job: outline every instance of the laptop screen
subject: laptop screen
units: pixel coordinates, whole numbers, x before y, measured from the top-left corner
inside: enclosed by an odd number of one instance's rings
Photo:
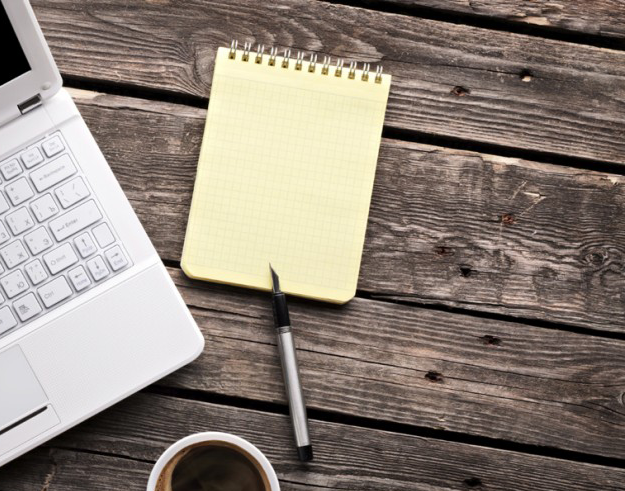
[[[0,50],[3,54],[3,66],[0,72],[0,86],[8,82],[29,71],[31,68],[12,27],[7,14],[0,2]]]

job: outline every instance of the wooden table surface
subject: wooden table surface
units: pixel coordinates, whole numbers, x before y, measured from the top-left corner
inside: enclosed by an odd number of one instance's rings
[[[192,432],[214,430],[233,432],[255,443],[273,462],[284,490],[514,490],[553,491],[625,489],[625,47],[625,2],[618,0],[553,2],[545,0],[385,0],[357,1],[276,0],[272,2],[184,0],[33,0],[33,5],[70,91],[204,334],[207,350],[197,361],[1,469],[0,491],[143,490],[154,461],[169,444]],[[316,457],[308,466],[298,463],[293,446],[267,294],[193,281],[182,275],[179,263],[217,47],[234,39],[382,65],[393,77],[357,297],[344,307],[293,299],[291,305]]]

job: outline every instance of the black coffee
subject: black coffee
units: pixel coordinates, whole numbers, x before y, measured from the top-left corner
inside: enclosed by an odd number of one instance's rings
[[[209,445],[194,447],[185,454],[174,468],[171,483],[171,491],[268,491],[269,487],[265,485],[265,480],[251,458],[236,450],[225,446]]]

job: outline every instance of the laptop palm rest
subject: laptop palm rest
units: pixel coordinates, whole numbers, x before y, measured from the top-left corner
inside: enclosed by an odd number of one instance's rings
[[[60,422],[52,406],[48,404],[48,399],[20,347],[17,345],[5,351],[0,354],[0,456],[53,427]]]

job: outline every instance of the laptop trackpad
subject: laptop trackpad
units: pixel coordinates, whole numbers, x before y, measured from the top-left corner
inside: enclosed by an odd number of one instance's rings
[[[47,397],[19,346],[14,346],[0,354],[0,431],[33,413],[44,406],[47,401]]]

